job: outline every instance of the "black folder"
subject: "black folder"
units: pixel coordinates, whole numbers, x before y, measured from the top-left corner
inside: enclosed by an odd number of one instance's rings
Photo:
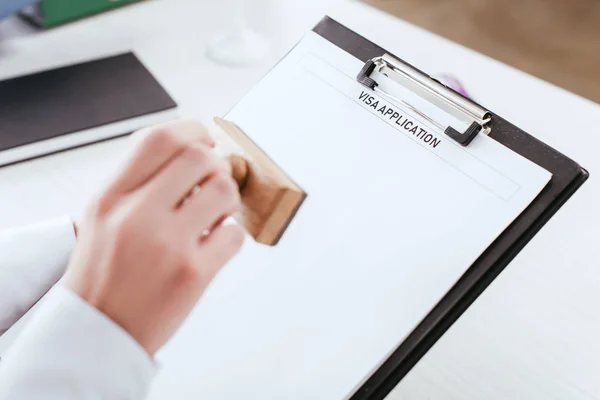
[[[151,73],[133,53],[120,54],[7,79],[0,82],[0,166],[6,165],[126,135],[140,128],[174,119],[177,115],[177,104]]]
[[[552,173],[551,180],[538,196],[528,207],[489,247],[470,267],[461,278],[407,338],[352,396],[351,400],[376,399],[383,399],[400,381],[447,330],[477,298],[542,227],[565,203],[589,177],[588,172],[578,164],[564,155],[490,111],[491,116],[490,137]],[[406,62],[328,17],[325,17],[312,31],[367,64],[372,59],[388,54],[415,69]]]

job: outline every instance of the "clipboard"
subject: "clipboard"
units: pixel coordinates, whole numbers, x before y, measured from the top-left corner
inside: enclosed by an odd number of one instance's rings
[[[326,16],[312,31],[365,63],[363,69],[357,72],[357,81],[376,92],[379,83],[370,76],[375,69],[385,70],[387,75],[398,82],[405,81],[423,91],[436,105],[444,107],[447,111],[471,118],[471,122],[466,130],[460,131],[451,126],[443,126],[414,107],[413,110],[437,126],[443,128],[444,133],[462,146],[468,146],[476,135],[484,134],[552,173],[552,179],[536,198],[469,268],[451,289],[414,330],[374,373],[368,378],[349,399],[356,400],[372,400],[383,399],[417,363],[421,358],[476,299],[547,222],[566,202],[589,177],[588,172],[574,161],[480,105],[465,98],[401,59],[330,18]]]
[[[307,195],[277,245],[270,248],[249,240],[212,283],[175,338],[157,355],[165,364],[153,386],[152,398],[172,397],[175,386],[180,397],[208,398],[226,400],[246,397],[277,400],[330,399],[382,399],[402,378],[588,176],[576,163],[537,141],[488,110],[457,95],[408,64],[326,17],[222,117],[248,135]],[[444,102],[447,112],[391,81],[393,69],[409,71],[409,86],[428,93],[433,101]],[[401,105],[368,88],[374,85],[408,104]],[[380,58],[387,53],[392,64],[384,64]]]

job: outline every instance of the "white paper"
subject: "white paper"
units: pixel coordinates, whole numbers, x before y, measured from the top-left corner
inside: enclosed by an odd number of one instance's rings
[[[364,88],[353,80],[363,63],[312,32],[227,115],[257,142],[309,195],[277,247],[269,248],[248,240],[239,256],[218,276],[180,332],[159,356],[163,367],[150,398],[170,398],[175,386],[179,397],[217,400],[247,398],[266,400],[345,399],[354,392],[418,324],[485,249],[519,215],[549,181],[551,174],[482,134],[464,149],[414,115],[412,121],[439,141],[410,132],[359,100]]]

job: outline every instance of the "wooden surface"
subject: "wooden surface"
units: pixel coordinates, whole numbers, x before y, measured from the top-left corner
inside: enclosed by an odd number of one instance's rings
[[[232,167],[232,173],[238,184],[243,205],[240,222],[257,242],[269,245],[276,245],[306,196],[303,190],[281,170],[278,166],[233,123],[220,118],[214,118],[216,122],[242,152],[242,155],[231,155],[230,160]]]
[[[595,0],[391,0],[367,0],[367,2],[410,22],[554,84],[600,103],[600,1]]]
[[[244,189],[248,181],[250,172],[248,161],[240,155],[235,154],[228,157],[230,163],[232,175],[238,186],[240,191]]]

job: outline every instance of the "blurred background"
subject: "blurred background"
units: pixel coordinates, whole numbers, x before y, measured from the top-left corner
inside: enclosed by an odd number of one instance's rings
[[[128,6],[113,0],[0,0],[0,80],[132,50],[175,100],[182,116],[208,121],[228,111],[323,15],[328,14],[443,81],[588,167],[594,175],[598,162],[594,121],[599,119],[600,106],[569,93],[600,103],[600,0],[139,0]],[[599,360],[593,350],[598,348],[597,277],[597,212],[598,187],[585,185],[586,196],[577,196],[537,237],[421,361],[389,398],[394,399],[496,400],[513,399],[600,399]],[[106,141],[0,169],[0,228],[35,222],[62,214],[79,215],[90,198],[127,152],[127,138]],[[268,50],[261,59],[251,60],[241,68],[212,60],[206,54],[214,40],[238,25],[240,9],[249,27],[265,39]],[[515,68],[510,68],[426,32],[432,32]],[[573,221],[583,221],[576,235],[567,235]],[[0,352],[16,335],[0,337]],[[550,242],[563,245],[549,253]],[[16,15],[24,7],[27,18]],[[39,193],[45,193],[43,202],[39,202]],[[555,118],[563,112],[569,118]]]
[[[456,42],[593,101],[600,102],[600,1],[594,0],[363,0],[368,4],[418,26]],[[90,0],[83,2],[76,0],[46,0],[39,2],[28,0],[0,0],[0,37],[0,41],[32,32],[34,28],[25,26],[15,18],[1,19],[24,8],[30,22],[35,20],[32,15],[44,8],[55,13],[54,9],[66,9],[64,20],[49,21],[53,24],[61,24],[93,13],[107,10],[106,1]],[[253,9],[263,9],[270,6],[281,9],[281,2],[248,1],[246,5]],[[320,2],[304,2],[307,9],[326,10],[325,5],[336,2],[329,0]],[[128,0],[119,2],[109,2],[111,8],[138,1]],[[220,10],[234,7],[235,0],[226,0],[230,7],[214,6]],[[86,2],[90,6],[82,7]]]
[[[595,0],[387,0],[365,0],[370,4],[416,25],[566,89],[596,102],[600,102],[600,1]]]

